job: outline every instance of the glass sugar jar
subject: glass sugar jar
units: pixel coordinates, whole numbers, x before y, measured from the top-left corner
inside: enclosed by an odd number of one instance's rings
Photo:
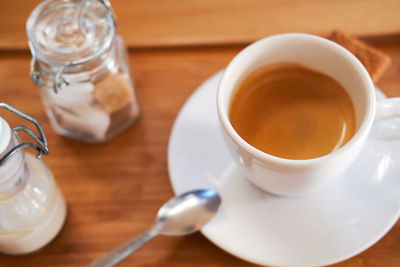
[[[115,21],[111,7],[107,0],[47,0],[38,5],[32,12],[26,24],[29,46],[32,54],[31,69],[31,76],[33,81],[40,89],[41,95],[47,114],[54,129],[59,134],[89,143],[102,143],[111,139],[132,125],[139,116],[139,106],[130,74],[125,46],[121,37],[116,32]]]
[[[25,126],[18,126],[12,129],[4,119],[0,116],[0,252],[14,255],[27,254],[38,250],[55,238],[64,224],[66,217],[66,203],[56,183],[50,170],[40,158],[42,154],[48,154],[47,141],[41,126],[36,120],[4,103],[0,103],[0,107],[10,111],[35,124],[39,136]],[[31,136],[37,143],[21,142],[18,133],[22,131]],[[37,157],[21,150],[26,147],[35,148],[38,152]]]

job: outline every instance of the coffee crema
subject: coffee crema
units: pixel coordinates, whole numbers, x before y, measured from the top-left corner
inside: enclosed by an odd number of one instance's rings
[[[310,159],[326,155],[338,149],[349,141],[355,132],[355,113],[352,101],[345,89],[336,81],[327,75],[309,69],[295,63],[277,63],[262,67],[249,74],[237,88],[233,95],[230,106],[229,118],[234,129],[247,143],[260,150],[271,155],[287,159]]]

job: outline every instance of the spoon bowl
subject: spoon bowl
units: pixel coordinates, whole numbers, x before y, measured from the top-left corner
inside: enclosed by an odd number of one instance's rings
[[[159,224],[160,230],[160,234],[167,235],[183,235],[192,233],[197,231],[210,220],[215,214],[220,206],[221,200],[220,196],[214,190],[202,189],[184,193],[170,200],[161,207],[158,213],[156,224]]]

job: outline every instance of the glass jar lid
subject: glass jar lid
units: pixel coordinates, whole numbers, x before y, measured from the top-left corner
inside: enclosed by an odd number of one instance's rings
[[[7,122],[0,116],[0,156],[5,152],[8,147],[9,144],[11,139],[11,130]]]
[[[32,52],[37,59],[45,62],[50,65],[64,65],[77,64],[88,61],[97,57],[107,50],[110,46],[114,36],[115,30],[115,23],[112,11],[108,1],[104,0],[47,0],[37,6],[33,11],[29,17],[26,26],[27,34]]]

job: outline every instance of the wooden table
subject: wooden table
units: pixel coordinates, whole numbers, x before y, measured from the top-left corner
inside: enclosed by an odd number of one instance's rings
[[[159,207],[173,195],[167,171],[167,145],[172,126],[177,114],[185,101],[206,78],[226,66],[233,56],[249,42],[272,33],[288,31],[303,31],[324,35],[334,28],[338,27],[363,36],[368,36],[367,41],[390,54],[393,59],[393,65],[377,85],[389,96],[400,96],[400,45],[398,11],[400,7],[399,1],[331,1],[269,1],[177,1],[115,1],[115,11],[119,18],[121,32],[130,47],[129,56],[142,110],[141,121],[104,146],[86,145],[57,135],[50,126],[42,105],[38,90],[32,83],[29,76],[30,55],[26,48],[23,24],[30,9],[20,7],[22,1],[0,2],[0,100],[10,104],[35,117],[42,123],[48,138],[51,154],[43,159],[52,170],[68,202],[68,216],[66,224],[61,233],[53,242],[38,253],[22,257],[0,256],[0,266],[82,266],[129,238],[144,230],[152,224]],[[159,237],[121,263],[120,266],[254,266],[224,252],[199,234],[182,237]],[[383,239],[363,253],[336,266],[376,267],[381,266],[400,266],[400,222]],[[330,14],[330,10],[343,11],[338,13],[340,22]],[[23,1],[25,6],[32,7],[40,1]],[[284,16],[286,9],[295,17],[291,20]],[[317,15],[305,16],[315,6]],[[273,14],[273,18],[265,18],[263,14]],[[7,117],[16,124],[19,119]],[[270,24],[274,21],[280,21],[277,26]],[[5,6],[11,13],[5,12]]]

